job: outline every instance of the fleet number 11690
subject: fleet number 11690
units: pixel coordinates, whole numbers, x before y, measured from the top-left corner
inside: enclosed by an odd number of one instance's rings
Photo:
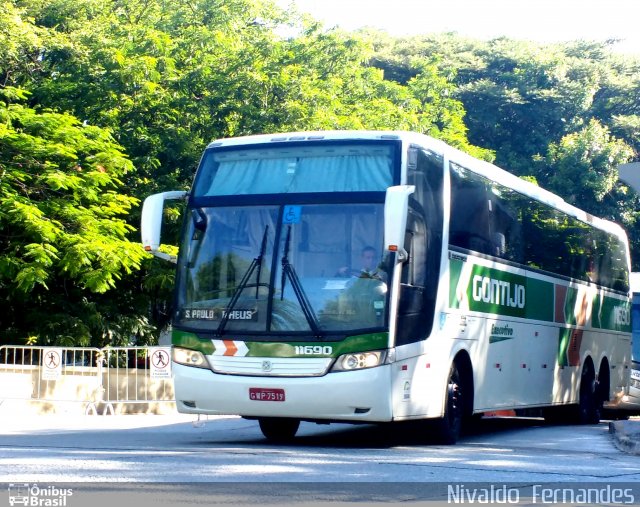
[[[329,356],[332,354],[333,350],[332,346],[310,345],[303,346],[295,346],[295,355],[320,355]]]

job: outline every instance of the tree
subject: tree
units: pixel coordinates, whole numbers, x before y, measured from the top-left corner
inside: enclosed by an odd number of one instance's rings
[[[0,46],[10,49],[0,59],[5,85],[29,89],[28,106],[36,110],[54,112],[108,129],[134,168],[118,175],[128,194],[139,199],[161,190],[189,187],[202,149],[213,138],[267,132],[345,128],[418,130],[447,138],[460,147],[473,149],[466,141],[462,106],[452,99],[444,99],[444,93],[450,94],[451,82],[438,76],[434,66],[423,66],[411,86],[390,81],[379,70],[366,65],[371,53],[371,39],[335,30],[325,30],[316,22],[284,13],[268,1],[238,0],[169,1],[165,0],[26,0],[4,3],[8,14],[0,19],[0,33],[25,33],[16,39],[0,40]],[[84,309],[96,325],[82,332],[99,341],[105,336],[125,337],[150,324],[161,327],[169,320],[173,268],[154,259],[142,261],[142,270],[137,272],[135,255],[130,267],[114,266],[114,276],[107,288],[118,287],[96,296],[95,289],[74,280],[75,293],[68,301],[88,301]],[[43,303],[55,306],[63,299],[46,299],[56,291],[50,277],[59,276],[55,262],[40,266],[33,290],[42,293]],[[138,239],[139,209],[132,201],[127,212],[123,238]],[[296,36],[282,36],[277,29],[289,25],[298,30]],[[172,231],[177,234],[180,225],[177,211],[171,208]],[[433,90],[419,98],[414,95],[419,90]]]
[[[104,293],[115,286],[117,280],[139,268],[145,255],[140,246],[126,239],[132,229],[124,219],[138,200],[122,193],[122,177],[133,168],[107,130],[82,124],[71,115],[35,110],[24,105],[27,94],[17,89],[5,88],[0,91],[0,223],[0,294],[5,304],[5,310],[0,318],[3,330],[3,340],[28,340],[40,343],[62,343],[89,344],[100,312],[91,295]]]
[[[541,162],[544,169],[540,169],[539,174],[544,175],[543,185],[562,196],[570,203],[594,215],[614,221],[624,226],[629,237],[632,252],[640,250],[640,197],[619,180],[617,167],[631,159],[634,153],[631,147],[621,140],[613,137],[607,128],[595,120],[591,120],[584,128],[575,133],[566,135],[557,143],[551,143],[547,155]],[[636,271],[640,266],[638,258],[632,254],[632,260]]]
[[[627,162],[633,155],[632,149],[619,139],[612,138],[608,129],[595,120],[591,120],[588,125],[578,132],[564,136],[560,142],[550,144],[546,158],[547,186],[552,190],[562,194],[569,203],[583,207],[586,211],[594,212],[594,207],[599,208],[602,216],[602,203],[610,196],[618,184],[617,166]],[[618,214],[615,208],[606,213],[610,218],[616,218]]]
[[[6,299],[19,306],[29,297],[39,313],[10,322],[13,336],[66,336],[69,341],[149,340],[152,332],[170,320],[173,267],[143,256],[132,242],[138,242],[139,201],[155,191],[189,188],[203,147],[214,138],[268,132],[323,129],[404,129],[427,133],[483,159],[492,160],[514,173],[552,184],[564,195],[561,172],[551,183],[551,166],[569,156],[560,140],[579,132],[594,118],[633,148],[638,146],[637,67],[625,60],[612,59],[605,45],[586,43],[543,47],[501,39],[487,42],[472,41],[450,34],[397,39],[366,30],[356,33],[325,29],[313,20],[280,10],[268,0],[9,0],[0,7],[0,89],[4,97],[3,116],[9,119],[0,142],[0,161],[12,166],[12,179],[2,177],[12,204],[3,209],[3,219],[20,233],[12,243],[2,284]],[[601,201],[594,201],[594,214],[614,213],[605,207],[618,200],[629,224],[633,214],[623,200],[624,187],[616,184]],[[92,224],[100,204],[87,204],[88,195],[109,201],[114,215],[100,217],[112,229],[104,236]],[[169,208],[170,231],[176,238],[180,227],[179,208]],[[68,239],[78,229],[88,246],[71,248]],[[91,158],[102,152],[114,155],[99,165],[107,170],[102,173]],[[32,214],[13,224],[21,205]],[[33,157],[31,172],[22,173],[27,155]],[[609,185],[612,172],[597,176]],[[19,287],[8,280],[20,272]],[[104,271],[97,269],[101,258],[107,259]],[[42,228],[38,237],[33,230],[37,223]],[[29,134],[30,144],[19,136]],[[50,126],[37,130],[36,123]],[[599,159],[590,166],[601,168]]]

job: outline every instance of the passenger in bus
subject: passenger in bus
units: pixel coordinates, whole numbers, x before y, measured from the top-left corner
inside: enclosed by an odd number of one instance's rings
[[[504,257],[506,252],[506,239],[505,234],[496,231],[493,235],[493,255],[500,257]]]
[[[596,263],[595,259],[595,255],[589,251],[588,258],[588,265],[586,273],[587,280],[593,283],[599,283]]]
[[[341,267],[336,274],[337,277],[347,277],[366,278],[378,280],[386,282],[387,275],[381,268],[379,263],[377,263],[378,256],[375,248],[369,245],[362,248],[360,259],[361,269],[353,269],[347,266]]]

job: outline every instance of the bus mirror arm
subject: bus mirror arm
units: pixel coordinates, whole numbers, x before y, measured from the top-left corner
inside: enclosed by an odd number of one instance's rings
[[[177,262],[177,256],[158,251],[152,251],[154,252],[149,252],[154,256],[172,263],[176,264]]]
[[[396,252],[396,262],[399,263],[403,263],[407,261],[408,259],[408,252],[403,248],[399,248]]]
[[[396,263],[404,263],[408,258],[408,254],[404,246],[409,204],[409,197],[415,190],[415,186],[411,185],[400,185],[388,188],[386,192],[384,214],[384,233],[385,249],[396,254]]]

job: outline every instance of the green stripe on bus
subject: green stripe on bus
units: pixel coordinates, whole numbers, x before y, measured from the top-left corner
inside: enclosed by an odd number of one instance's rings
[[[209,355],[213,353],[214,349],[213,343],[209,340],[201,340],[196,334],[175,329],[172,330],[172,345],[199,351],[206,355]]]
[[[631,332],[631,305],[630,301],[622,301],[618,299],[605,296],[603,297],[594,297],[592,314],[593,318],[592,325],[594,328],[605,329],[610,329],[625,332]]]
[[[630,301],[605,295],[601,290],[597,292],[585,286],[572,287],[510,272],[478,265],[467,259],[463,260],[455,256],[450,257],[450,308],[510,317],[515,317],[574,326],[582,326],[615,331],[630,332]]]
[[[352,336],[338,342],[323,341],[305,342],[254,342],[243,340],[240,335],[225,337],[224,342],[243,342],[248,350],[246,357],[298,357],[302,355],[306,357],[336,357],[347,353],[386,349],[388,344],[388,332],[379,332]],[[208,355],[212,354],[216,349],[211,339],[200,339],[195,333],[174,330],[172,336],[172,345],[198,350]],[[332,351],[326,354],[327,349]]]

